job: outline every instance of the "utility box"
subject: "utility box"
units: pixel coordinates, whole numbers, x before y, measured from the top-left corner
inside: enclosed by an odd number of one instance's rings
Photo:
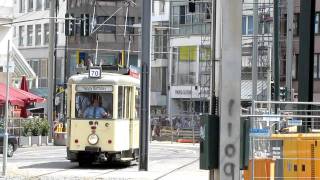
[[[219,162],[219,141],[220,137],[219,128],[220,130],[219,123],[219,117],[215,115],[201,115],[200,118],[200,169],[207,170],[218,168]]]

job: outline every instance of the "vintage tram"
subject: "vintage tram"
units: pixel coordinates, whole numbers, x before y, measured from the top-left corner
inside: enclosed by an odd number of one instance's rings
[[[73,162],[78,162],[80,166],[86,166],[96,162],[104,162],[119,161],[128,163],[137,160],[139,152],[139,95],[139,79],[126,74],[114,73],[105,73],[98,69],[93,69],[86,73],[71,76],[68,81],[67,104],[67,159]]]

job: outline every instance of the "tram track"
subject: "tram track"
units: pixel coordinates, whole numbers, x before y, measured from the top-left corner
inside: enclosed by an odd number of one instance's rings
[[[187,163],[168,172],[154,179],[155,180],[159,180],[166,177],[167,176],[177,171],[189,166],[198,161],[199,161],[199,158],[197,158],[197,159]]]

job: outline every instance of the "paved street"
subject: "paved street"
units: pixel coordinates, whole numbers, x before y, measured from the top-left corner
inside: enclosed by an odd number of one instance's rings
[[[89,168],[79,168],[77,163],[72,163],[66,160],[66,152],[65,147],[51,146],[47,146],[27,148],[21,148],[15,153],[14,157],[8,159],[8,179],[76,179],[74,180],[83,179],[208,179],[208,172],[206,171],[199,170],[199,151],[198,153],[199,145],[170,143],[152,142],[150,148],[149,172],[139,172],[137,165],[126,167],[118,165],[94,165]],[[1,156],[1,167],[2,165],[2,154]]]

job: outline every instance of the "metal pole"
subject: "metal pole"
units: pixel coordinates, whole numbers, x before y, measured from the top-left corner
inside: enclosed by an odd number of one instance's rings
[[[211,88],[210,95],[210,102],[209,113],[214,115],[215,113],[216,115],[216,103],[215,84],[215,60],[216,48],[215,44],[216,32],[216,0],[212,0],[211,3],[212,10],[211,13],[211,36],[210,41],[211,39],[211,71],[210,80],[211,78],[210,85],[210,90]],[[210,170],[209,171],[209,180],[219,179],[218,178],[218,177],[215,178],[215,171],[216,170],[212,169]]]
[[[274,47],[273,51],[274,55],[274,84],[275,92],[274,99],[275,101],[279,101],[279,95],[280,77],[280,70],[279,51],[279,18],[280,20],[279,11],[279,0],[274,0],[274,41],[273,39]],[[278,106],[276,104],[275,109],[275,113],[277,113],[277,108]]]
[[[254,0],[253,9],[253,19],[254,27],[253,40],[252,65],[252,100],[257,100],[257,89],[258,71],[258,66],[257,68],[258,60],[258,31],[259,23],[258,4],[258,0]]]
[[[5,176],[6,176],[7,164],[7,156],[8,138],[8,130],[9,112],[9,95],[10,97],[9,90],[9,69],[10,51],[10,40],[8,40],[7,55],[7,68],[6,87],[6,94],[5,111],[5,116],[6,116],[4,120],[4,131],[3,148],[3,170],[2,175]]]
[[[271,101],[272,100],[271,97],[271,88],[272,72],[272,49],[273,48],[269,47],[269,56],[268,60],[269,58],[268,67],[267,82],[267,101]],[[272,113],[271,106],[272,105],[268,104],[268,112],[271,114]]]
[[[141,108],[140,131],[140,140],[139,149],[140,147],[139,156],[140,157],[139,164],[139,170],[148,171],[148,144],[149,132],[150,108],[149,103],[150,81],[150,72],[151,42],[150,44],[151,36],[151,0],[143,0],[142,12],[142,63],[141,90],[142,94],[141,101]]]
[[[55,0],[51,0],[50,3],[50,11],[49,15],[50,19],[49,20],[49,46],[48,65],[48,93],[47,110],[48,120],[50,124],[51,122],[51,132],[50,134],[52,139],[53,135],[53,119],[54,121],[53,112],[53,95],[54,89],[53,85],[54,79],[54,73],[53,75],[54,69],[54,44],[55,38],[54,25],[55,27],[54,20],[54,14],[55,4]]]
[[[99,45],[98,36],[98,32],[96,35],[96,47],[95,56],[95,60],[93,64],[95,67],[97,65],[98,61],[98,51]]]
[[[242,29],[241,27],[242,23],[242,1],[228,0],[221,0],[222,20],[221,19],[222,28],[222,50],[221,71],[219,97],[220,107],[219,105],[220,115],[220,138],[219,155],[220,161],[219,167],[221,180],[236,180],[240,179],[240,170],[239,172],[240,164],[240,131],[238,131],[240,124],[240,100],[241,96],[240,92],[241,88],[241,61],[238,60],[242,57],[241,51]]]
[[[254,137],[252,137],[250,138],[251,142],[251,164],[252,164],[251,168],[251,172],[252,174],[251,179],[254,180],[255,169],[254,166],[255,168],[254,155]],[[254,100],[252,103],[252,110],[251,114],[254,114],[255,116],[255,112],[256,104]],[[250,128],[254,128],[255,126],[255,117],[253,117],[251,118],[252,122],[250,124],[253,126]]]
[[[170,56],[168,64],[169,66],[168,65],[169,71],[169,76],[168,80],[169,78],[168,85],[168,115],[170,123],[171,129],[171,143],[173,143],[173,131],[174,131],[172,118],[171,103],[171,89],[172,73],[172,63],[173,59],[172,61],[173,56],[172,58],[173,53],[172,51],[172,47],[170,47]]]
[[[294,1],[290,0],[287,0],[287,32],[286,51],[286,59],[287,57],[286,64],[286,78],[287,96],[286,98],[289,102],[291,99],[292,79],[292,71],[293,53],[293,24],[294,6]]]

